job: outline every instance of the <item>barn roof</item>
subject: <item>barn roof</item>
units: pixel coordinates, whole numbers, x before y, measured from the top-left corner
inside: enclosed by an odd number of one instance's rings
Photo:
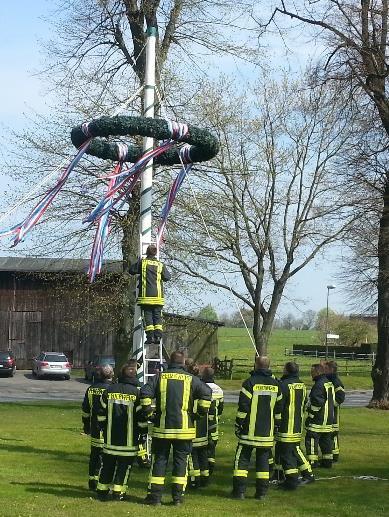
[[[53,258],[12,257],[0,257],[0,271],[11,272],[83,272],[87,272],[89,265],[89,259],[75,259]],[[110,261],[104,261],[103,270],[110,272],[122,272],[122,262],[117,260],[112,260]]]

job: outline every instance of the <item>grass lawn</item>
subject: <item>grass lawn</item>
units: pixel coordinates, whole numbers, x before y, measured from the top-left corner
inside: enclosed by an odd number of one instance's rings
[[[299,516],[331,516],[335,517],[389,515],[389,481],[367,481],[352,479],[352,476],[368,475],[389,479],[389,412],[381,412],[365,409],[343,409],[341,462],[330,471],[317,471],[317,477],[322,478],[312,485],[302,487],[294,493],[283,493],[271,487],[267,500],[259,502],[253,499],[254,479],[251,473],[249,490],[245,501],[235,501],[228,498],[231,487],[232,464],[236,442],[233,432],[234,407],[228,406],[222,420],[222,435],[218,448],[217,469],[208,488],[187,495],[184,507],[176,509],[169,504],[170,500],[168,490],[165,498],[166,504],[156,510],[139,504],[145,495],[147,472],[135,468],[130,481],[131,502],[117,502],[101,503],[95,500],[92,493],[87,490],[87,470],[89,439],[81,434],[79,405],[72,403],[49,403],[13,404],[0,404],[0,513],[2,517],[51,515],[55,516],[94,517],[98,515],[124,516],[129,515],[148,516],[153,512],[159,515],[181,516],[203,515],[214,517],[221,513],[225,515]],[[336,479],[329,479],[333,476],[342,476]]]
[[[292,349],[292,344],[313,344],[318,343],[317,333],[313,330],[300,331],[296,330],[274,330],[270,336],[268,354],[271,360],[271,368],[277,377],[281,375],[283,367],[286,361],[295,359],[300,366],[302,380],[309,385],[311,384],[310,371],[310,365],[318,361],[313,357],[294,357],[285,355],[285,349]],[[245,361],[254,362],[255,353],[246,329],[240,328],[221,327],[218,331],[219,347],[219,358],[224,360],[224,357],[244,360]],[[372,381],[370,376],[371,366],[370,361],[355,361],[338,359],[340,375],[347,389],[372,389]],[[241,379],[246,378],[250,368],[237,368],[231,380],[221,380],[220,383],[224,389],[238,389],[241,384]]]

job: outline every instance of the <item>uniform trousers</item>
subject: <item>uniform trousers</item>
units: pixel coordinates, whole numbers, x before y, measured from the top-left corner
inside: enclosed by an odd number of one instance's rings
[[[319,446],[321,451],[322,457],[322,465],[324,466],[331,467],[333,458],[333,452],[332,454],[333,446],[333,432],[323,432],[321,433],[309,430],[307,430],[305,439],[305,443],[307,455],[307,459],[309,460],[311,464],[317,462],[319,458]]]
[[[216,449],[218,441],[217,439],[212,439],[212,435],[209,435],[208,446],[207,445],[208,465],[209,473],[212,474],[215,466],[216,456]]]
[[[162,340],[162,329],[163,331],[162,322],[162,310],[163,306],[147,305],[142,305],[143,316],[147,341],[151,342],[158,341]]]
[[[127,489],[127,484],[130,472],[135,456],[120,456],[103,453],[102,460],[102,466],[99,477],[99,481],[97,487],[97,492],[101,494],[108,494],[110,487],[113,493],[125,494]]]
[[[203,486],[207,485],[209,477],[208,450],[208,444],[200,447],[193,445],[191,454],[189,457],[189,474],[190,484],[192,487]]]
[[[271,452],[271,447],[256,447],[249,445],[238,444],[236,451],[235,458],[233,476],[233,494],[244,493],[246,488],[250,460],[253,449],[255,449],[256,459],[256,491],[257,495],[263,495],[267,492],[269,483],[269,459]]]
[[[89,461],[89,480],[99,480],[99,474],[102,462],[103,446],[99,447],[92,445],[91,446]]]
[[[192,440],[189,440],[153,438],[151,449],[152,454],[151,459],[151,464],[148,489],[148,499],[159,502],[162,496],[165,480],[167,466],[171,448],[173,451],[172,488],[172,496],[174,501],[181,500],[186,488],[188,472],[188,458],[192,450]]]

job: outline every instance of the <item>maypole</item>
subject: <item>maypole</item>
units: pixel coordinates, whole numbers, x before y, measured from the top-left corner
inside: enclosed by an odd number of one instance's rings
[[[151,159],[147,164],[141,175],[140,206],[139,237],[139,257],[144,257],[147,246],[151,243],[152,231],[152,190],[153,168],[153,160]],[[155,88],[155,55],[157,32],[156,26],[147,28],[145,75],[143,116],[146,118],[154,118]],[[138,377],[142,385],[145,381],[145,370],[146,366],[145,362],[146,352],[141,310],[140,306],[136,304],[134,312],[133,357],[135,357],[139,365],[138,372]],[[146,152],[154,147],[154,139],[151,137],[144,137],[143,142],[143,151]]]

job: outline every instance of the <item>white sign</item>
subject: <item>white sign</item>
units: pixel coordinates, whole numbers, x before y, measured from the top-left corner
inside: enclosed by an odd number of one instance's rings
[[[333,334],[327,334],[327,339],[339,339],[339,335]]]

